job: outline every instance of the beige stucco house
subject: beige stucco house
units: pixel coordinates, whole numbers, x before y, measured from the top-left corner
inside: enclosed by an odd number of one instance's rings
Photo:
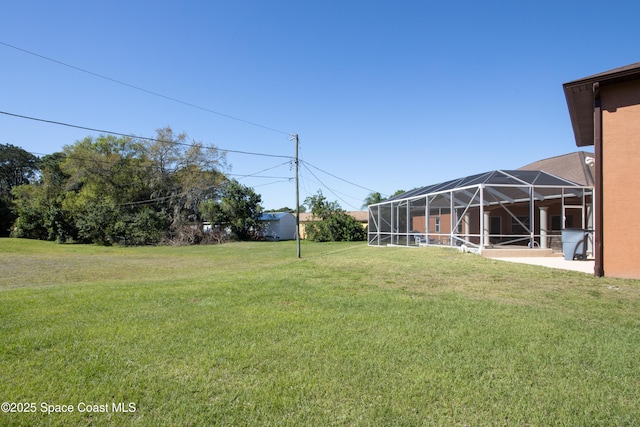
[[[306,224],[313,222],[318,221],[318,219],[314,217],[312,213],[300,213],[299,221],[300,225],[300,239],[306,239]],[[346,213],[361,223],[363,227],[367,227],[368,215],[367,211],[346,211]]]

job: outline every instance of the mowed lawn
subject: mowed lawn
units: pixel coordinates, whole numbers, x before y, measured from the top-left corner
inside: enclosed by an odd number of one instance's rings
[[[69,245],[0,238],[0,399],[3,403],[0,425],[49,426],[242,426],[269,425],[273,426],[560,425],[637,425],[640,420],[640,281],[595,278],[584,274],[495,261],[442,248],[368,248],[365,243],[302,244],[302,259],[296,259],[295,242],[265,243],[234,243],[217,246],[128,248]]]

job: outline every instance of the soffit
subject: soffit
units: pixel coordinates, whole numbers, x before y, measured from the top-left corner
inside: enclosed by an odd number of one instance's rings
[[[568,107],[577,146],[581,147],[586,146],[594,145],[594,84],[599,83],[601,87],[607,85],[618,84],[623,82],[640,78],[640,63],[636,63],[625,66],[563,84],[563,87]]]

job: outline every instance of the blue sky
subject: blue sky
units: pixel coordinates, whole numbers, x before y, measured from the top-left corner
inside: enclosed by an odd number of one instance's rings
[[[156,129],[168,125],[189,135],[189,139],[225,149],[285,156],[295,155],[290,133],[300,135],[300,201],[320,190],[331,201],[337,200],[345,210],[359,209],[370,190],[387,194],[494,169],[513,169],[543,158],[577,151],[561,83],[640,61],[639,3],[631,1],[449,1],[216,1],[26,1],[0,2],[0,42],[184,102],[180,103],[88,74],[0,44],[0,111],[122,133],[153,137]],[[231,174],[269,176],[240,178],[240,182],[256,189],[268,209],[295,205],[294,170],[288,159],[228,153]],[[21,119],[0,114],[0,143],[16,145],[34,153],[52,153],[95,132]]]

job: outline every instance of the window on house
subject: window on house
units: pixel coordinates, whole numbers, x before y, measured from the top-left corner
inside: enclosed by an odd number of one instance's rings
[[[511,226],[512,234],[518,235],[529,234],[528,230],[530,227],[530,220],[528,216],[519,216],[517,220],[512,217],[512,222]],[[523,225],[521,225],[524,224],[524,228]]]
[[[501,225],[501,217],[495,216],[494,217],[490,217],[490,234],[493,235],[498,235],[502,234]]]
[[[563,229],[562,222],[562,217],[559,215],[555,216],[551,216],[551,230],[559,231]],[[574,219],[573,215],[567,215],[565,219],[565,225],[564,223],[565,228],[573,228],[574,226]]]
[[[565,228],[573,228],[574,226],[574,219],[573,215],[566,215],[565,222]]]
[[[440,233],[441,230],[440,221],[441,218],[438,216],[439,217],[435,217],[435,231],[436,233]]]

